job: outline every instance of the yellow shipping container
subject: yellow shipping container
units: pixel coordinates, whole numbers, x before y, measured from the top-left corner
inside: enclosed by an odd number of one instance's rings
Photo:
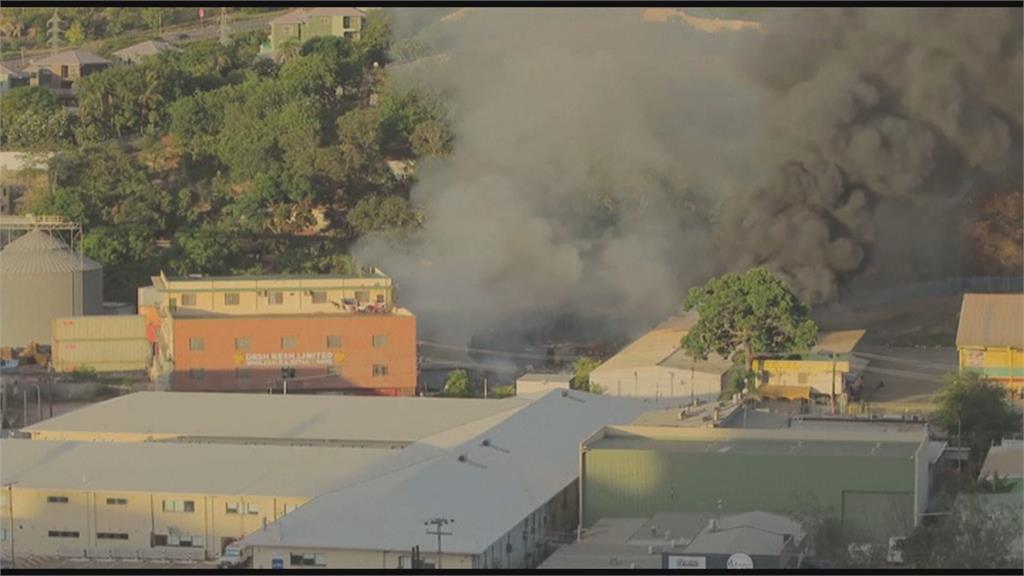
[[[110,316],[85,316],[58,318],[54,320],[52,335],[54,344],[64,341],[144,339],[146,339],[146,326],[144,317],[136,315],[114,315]]]

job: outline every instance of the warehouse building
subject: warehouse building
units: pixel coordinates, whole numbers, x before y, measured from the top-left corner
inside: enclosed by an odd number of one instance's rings
[[[991,379],[1004,385],[1016,395],[1024,394],[1024,319],[1024,294],[965,294],[963,298],[956,341],[960,370],[976,371]]]
[[[605,394],[641,398],[717,398],[726,383],[727,375],[732,365],[730,361],[718,356],[712,356],[705,361],[691,359],[681,348],[681,341],[698,320],[697,312],[691,312],[685,315],[670,318],[629,345],[590,373],[590,382],[601,387]]]
[[[289,391],[342,391],[346,393],[400,396],[416,393],[416,319],[408,310],[395,307],[392,280],[375,269],[361,276],[186,277],[182,278],[154,277],[152,286],[139,290],[140,313],[147,318],[156,349],[152,377],[178,391],[251,391],[284,390],[286,379]]]
[[[80,234],[80,228],[73,224],[58,220],[43,220],[25,217],[3,216],[0,228],[5,234],[22,233],[19,237],[6,244],[0,252],[0,331],[0,342],[7,347],[24,347],[31,343],[50,344],[52,321],[59,317],[102,314],[103,285],[102,266],[73,249],[59,236],[64,233],[69,235]]]
[[[528,373],[519,377],[516,381],[516,394],[530,394],[540,392],[545,392],[556,389],[570,389],[574,376],[573,374],[556,374],[534,373]]]
[[[108,316],[85,316],[58,318],[53,321],[52,336],[52,367],[57,372],[73,372],[79,370],[91,370],[97,372],[146,372],[150,367],[152,355],[152,346],[146,337],[146,323],[144,317],[136,315],[112,315]]]
[[[0,441],[3,459],[5,555],[104,558],[216,558],[227,544],[245,535],[254,539],[256,566],[408,567],[410,548],[421,545],[424,561],[442,563],[430,546],[436,540],[424,533],[424,520],[446,515],[456,521],[445,541],[443,565],[525,567],[542,562],[552,539],[573,533],[578,518],[576,480],[579,441],[605,424],[629,422],[650,406],[633,400],[606,398],[573,391],[493,400],[475,399],[145,392],[124,396],[54,418],[25,429],[32,439]],[[281,523],[301,510],[305,512],[293,522]]]
[[[607,426],[581,444],[581,524],[585,529],[604,517],[646,518],[660,511],[707,513],[737,513],[757,510],[786,515],[810,504],[832,512],[851,532],[884,542],[891,536],[906,536],[919,521],[928,497],[928,443],[925,431],[887,432],[815,429],[809,430],[744,430],[712,428]]]
[[[630,421],[643,411],[646,403],[561,390],[548,392],[510,415],[499,415],[446,432],[403,450],[393,471],[375,476],[372,482],[350,483],[318,498],[315,505],[302,507],[267,528],[244,539],[254,550],[254,568],[317,566],[329,568],[388,568],[411,567],[410,549],[418,545],[426,565],[446,569],[535,568],[553,548],[553,541],[571,536],[577,524],[578,443],[603,423]],[[441,554],[425,522],[446,519]]]

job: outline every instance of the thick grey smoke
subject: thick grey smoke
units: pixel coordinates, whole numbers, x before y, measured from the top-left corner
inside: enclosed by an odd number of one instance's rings
[[[773,12],[760,30],[706,33],[675,22],[645,23],[639,10],[485,10],[442,24],[449,61],[417,72],[448,96],[453,109],[457,142],[454,157],[421,165],[411,199],[425,210],[428,223],[410,250],[397,250],[384,241],[368,238],[357,247],[358,257],[378,262],[399,280],[402,300],[419,314],[424,328],[456,343],[540,309],[602,317],[627,331],[647,326],[679,305],[687,288],[720,271],[764,263],[787,275],[805,296],[819,302],[837,297],[841,287],[861,282],[897,282],[893,270],[917,277],[941,272],[959,257],[959,236],[949,228],[962,214],[958,208],[972,192],[999,179],[1020,185],[1021,11],[975,10],[798,10]]]
[[[996,187],[1020,190],[1022,78],[1021,10],[983,9],[806,9],[773,12],[759,35],[747,35],[741,63],[749,78],[767,91],[762,127],[768,171],[761,185],[731,202],[716,235],[721,258],[743,267],[765,263],[786,274],[806,296],[817,302],[835,299],[843,287],[903,284],[933,276],[958,274],[965,252],[960,227],[968,221],[972,197]]]

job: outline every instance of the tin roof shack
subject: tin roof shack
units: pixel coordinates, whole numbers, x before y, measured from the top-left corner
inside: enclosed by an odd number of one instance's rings
[[[891,536],[906,536],[918,522],[928,499],[928,441],[925,431],[887,432],[824,429],[744,430],[718,428],[609,426],[595,433],[581,444],[581,524],[585,529],[604,517],[645,517],[659,511],[702,513],[736,513],[757,510],[790,515],[798,508],[813,501],[836,516],[852,532],[884,543]]]
[[[819,333],[815,346],[806,354],[780,355],[762,355],[754,360],[753,369],[757,375],[758,387],[755,391],[760,397],[810,400],[816,396],[825,396],[838,400],[845,397],[848,392],[859,388],[859,382],[867,361],[854,355],[854,350],[865,334],[864,329]]]
[[[993,380],[1002,384],[1018,395],[1024,394],[1024,294],[964,294],[956,340],[960,369],[976,371]]]
[[[726,382],[727,374],[733,365],[726,359],[714,355],[705,361],[694,361],[681,350],[681,340],[696,323],[698,318],[695,311],[682,316],[673,316],[627,346],[594,370],[590,376],[590,382],[603,388],[605,394],[641,398],[654,398],[717,399]]]

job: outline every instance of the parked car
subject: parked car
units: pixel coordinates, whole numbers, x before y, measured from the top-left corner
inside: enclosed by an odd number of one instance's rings
[[[217,565],[219,569],[235,569],[246,568],[250,566],[252,561],[251,549],[244,545],[236,542],[228,545],[221,556],[218,560]]]

